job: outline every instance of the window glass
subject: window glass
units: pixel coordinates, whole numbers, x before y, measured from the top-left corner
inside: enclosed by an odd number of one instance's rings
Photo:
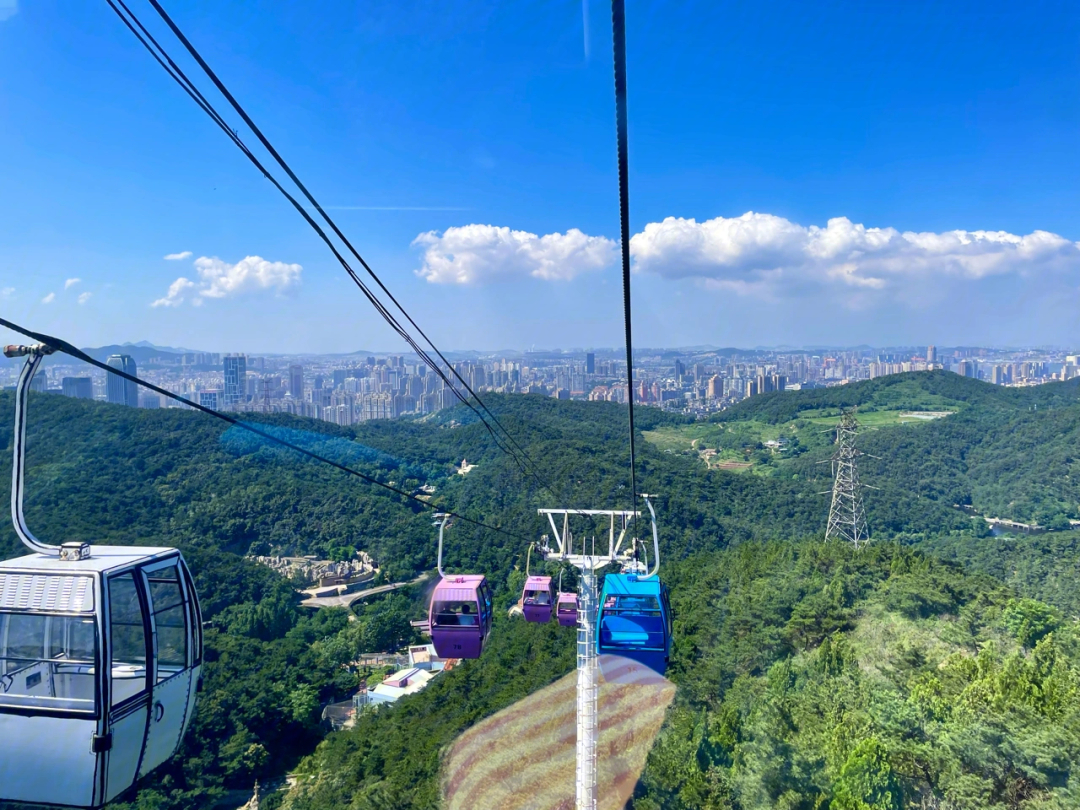
[[[173,565],[168,567],[148,572],[149,586],[152,606],[155,613],[183,604],[183,595],[177,567]]]
[[[545,605],[550,604],[550,596],[549,592],[545,590],[539,591],[527,591],[525,601],[530,604]]]
[[[6,645],[6,655],[13,659],[39,660],[44,657],[45,629],[47,617],[43,615],[17,614],[8,614],[8,620]]]
[[[0,613],[0,705],[25,706],[92,712],[95,707],[95,684],[94,669],[97,656],[97,639],[96,626],[91,616],[58,616],[24,613]]]
[[[48,658],[52,659],[75,660],[93,662],[96,654],[96,629],[94,619],[88,616],[67,617],[51,617],[51,630],[49,634],[49,647]]]
[[[608,595],[604,605],[604,611],[608,613],[619,614],[660,616],[660,606],[658,600],[653,596],[625,595]]]
[[[435,624],[441,626],[474,626],[478,624],[477,607],[476,601],[449,601],[447,602],[437,602],[435,606]]]
[[[188,640],[186,607],[184,601],[184,592],[178,566],[174,564],[167,567],[147,572],[152,610],[154,614],[157,640],[157,678],[159,683],[187,667],[187,644]]]
[[[183,604],[155,613],[158,643],[158,677],[159,681],[184,668],[187,663],[187,634],[184,607]]]
[[[147,664],[146,632],[140,603],[133,573],[129,572],[109,579],[109,584],[112,655],[113,706],[141,692],[146,688]]]
[[[202,656],[202,634],[201,615],[197,601],[189,601],[190,619],[192,626],[192,631],[189,637],[192,646],[191,653],[191,661],[200,663]],[[190,600],[194,594],[194,586],[190,570],[181,560],[180,566],[183,580]]]

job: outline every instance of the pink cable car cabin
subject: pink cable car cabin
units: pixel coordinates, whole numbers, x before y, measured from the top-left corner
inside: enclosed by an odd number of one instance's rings
[[[561,626],[576,626],[578,619],[578,599],[577,595],[571,592],[561,592],[558,594],[557,607],[557,617],[558,621]]]
[[[526,621],[542,623],[550,621],[554,605],[555,595],[551,577],[543,576],[529,576],[526,581],[523,592],[522,610]]]
[[[440,580],[432,595],[429,616],[431,638],[437,654],[443,658],[479,658],[492,623],[492,605],[490,588],[483,575],[449,575]]]

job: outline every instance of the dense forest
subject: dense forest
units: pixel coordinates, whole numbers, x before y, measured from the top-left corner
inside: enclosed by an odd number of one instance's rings
[[[735,437],[756,465],[751,473],[709,468],[698,457],[639,439],[641,489],[658,494],[664,576],[671,586],[676,619],[672,679],[680,689],[632,801],[634,808],[746,808],[1067,807],[1080,800],[1071,765],[1080,763],[1080,731],[1074,709],[1080,662],[1075,626],[1080,600],[1071,586],[1080,570],[1080,535],[1064,530],[1024,537],[992,536],[978,512],[1066,530],[1080,508],[1080,491],[1071,473],[1080,406],[1076,385],[1005,390],[939,371],[889,377],[839,388],[756,396],[705,425],[650,408],[638,411],[641,434],[699,435],[720,450]],[[436,549],[429,510],[197,412],[141,410],[39,394],[32,396],[28,464],[27,520],[41,539],[178,546],[195,573],[207,620],[207,681],[191,731],[179,755],[127,800],[130,808],[236,807],[238,792],[293,771],[301,778],[290,794],[272,793],[263,807],[437,808],[440,753],[464,728],[573,669],[573,634],[511,621],[504,614],[520,585],[526,544],[542,531],[537,506],[627,508],[626,411],[608,403],[561,402],[540,396],[484,396],[530,458],[528,473],[502,454],[472,413],[460,407],[425,419],[367,423],[347,428],[297,418],[249,416],[290,440],[410,492],[434,486],[433,505],[449,507],[501,531],[459,523],[449,531],[446,563],[453,569],[483,571],[495,585],[500,612],[485,656],[442,675],[421,693],[361,718],[353,730],[328,734],[318,721],[320,708],[381,674],[350,665],[363,652],[383,651],[413,639],[409,620],[423,615],[423,587],[406,588],[354,611],[299,609],[293,583],[244,558],[248,554],[371,554],[391,581],[432,569]],[[856,405],[870,427],[860,436],[868,514],[877,543],[860,553],[821,541],[827,515],[829,425],[841,408]],[[913,424],[870,417],[905,410],[948,412],[950,416]],[[785,448],[743,447],[753,430],[789,437]],[[0,441],[10,450],[12,397],[0,393]],[[0,555],[20,553],[14,533],[3,529]],[[454,470],[464,457],[477,466],[465,477]]]

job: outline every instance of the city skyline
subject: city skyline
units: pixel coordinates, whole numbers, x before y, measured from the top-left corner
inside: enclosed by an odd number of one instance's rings
[[[87,378],[82,364],[57,358],[34,379],[35,390],[147,408],[182,407],[188,402],[215,410],[256,413],[286,413],[347,426],[372,420],[427,416],[456,405],[460,400],[482,392],[549,396],[561,400],[603,401],[624,404],[630,399],[624,354],[616,350],[532,351],[503,356],[474,354],[431,369],[415,355],[317,355],[252,356],[234,353],[197,352],[169,353],[144,345],[140,348],[146,381],[177,395],[169,399],[93,369]],[[1002,386],[1031,386],[1080,377],[1080,353],[1033,349],[1007,350],[929,345],[923,347],[861,348],[841,351],[698,349],[688,350],[641,350],[635,360],[633,400],[639,404],[703,418],[746,399],[771,392],[831,387],[908,372],[943,370]],[[137,374],[133,356],[110,353],[107,365]],[[9,363],[5,373],[11,383],[18,370]]]

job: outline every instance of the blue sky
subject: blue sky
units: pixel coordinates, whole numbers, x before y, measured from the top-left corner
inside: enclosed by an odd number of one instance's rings
[[[1080,344],[1080,148],[1080,13],[1074,3],[649,3],[628,1],[630,151],[636,342],[641,345],[918,344]],[[602,3],[321,3],[316,15],[306,3],[168,1],[173,16],[418,321],[443,349],[614,346],[621,342],[609,7]],[[307,226],[145,53],[103,1],[0,0],[0,309],[6,316],[86,345],[142,340],[222,351],[345,351],[401,348]],[[145,0],[130,5],[180,55]]]

